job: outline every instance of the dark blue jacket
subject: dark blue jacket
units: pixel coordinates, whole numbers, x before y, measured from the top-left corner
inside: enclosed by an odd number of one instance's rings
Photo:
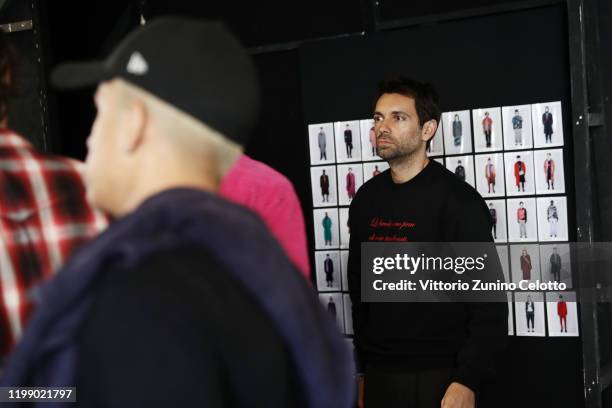
[[[127,268],[138,263],[153,252],[191,245],[200,245],[217,258],[225,269],[239,281],[268,315],[286,344],[298,374],[308,407],[330,407],[339,408],[352,406],[354,396],[350,354],[335,325],[301,275],[294,268],[263,224],[255,215],[212,194],[190,189],[173,189],[161,193],[145,201],[136,211],[113,223],[109,229],[76,253],[49,284],[42,288],[41,295],[42,301],[27,328],[21,341],[10,357],[0,380],[0,386],[71,386],[75,385],[78,349],[77,335],[87,316],[96,295],[96,285],[102,275],[111,268]],[[52,404],[40,404],[50,408]]]

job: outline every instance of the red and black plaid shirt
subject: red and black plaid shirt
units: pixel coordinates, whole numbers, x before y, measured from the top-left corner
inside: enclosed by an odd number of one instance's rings
[[[23,138],[7,129],[0,129],[0,361],[20,337],[26,321],[33,309],[35,297],[33,289],[43,281],[51,277],[77,247],[103,230],[107,224],[107,219],[87,203],[81,173],[81,164],[76,161],[39,152]]]

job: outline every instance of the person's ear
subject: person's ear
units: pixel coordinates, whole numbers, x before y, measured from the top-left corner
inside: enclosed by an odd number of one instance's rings
[[[422,140],[426,142],[433,138],[437,130],[438,125],[437,121],[432,119],[424,123],[422,129]]]
[[[125,128],[122,133],[122,137],[120,141],[122,151],[128,154],[134,153],[143,144],[145,137],[145,130],[147,119],[147,111],[143,102],[136,99],[129,104],[125,113],[126,117],[122,124],[126,127]]]

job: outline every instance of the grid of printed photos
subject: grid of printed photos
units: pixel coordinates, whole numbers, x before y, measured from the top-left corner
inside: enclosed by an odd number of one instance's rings
[[[430,145],[428,155],[475,188],[485,199],[494,221],[493,234],[507,281],[556,281],[566,283],[568,289],[572,289],[572,280],[563,156],[564,142],[561,101],[555,102],[475,109],[443,113],[440,126]],[[348,294],[347,269],[349,241],[348,208],[360,186],[389,167],[376,153],[376,139],[373,119],[308,125],[315,242],[316,283],[321,302],[335,318],[341,332],[348,336],[353,335],[350,298]],[[507,334],[534,337],[570,337],[579,335],[576,296],[573,291],[561,292],[526,292],[508,293],[509,314]]]

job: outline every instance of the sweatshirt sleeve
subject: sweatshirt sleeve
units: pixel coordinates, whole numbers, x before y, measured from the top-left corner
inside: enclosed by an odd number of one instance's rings
[[[453,380],[464,385],[477,392],[485,380],[490,378],[495,374],[497,361],[507,344],[507,328],[508,306],[504,293],[503,301],[483,303],[465,303],[468,311],[468,328],[467,339],[459,352]],[[485,203],[480,196],[476,195],[471,199],[463,198],[460,205],[461,211],[455,211],[454,232],[454,238],[456,242],[490,242],[489,251],[497,263],[493,267],[498,269],[494,272],[498,277],[501,273],[501,267],[491,234],[492,220]],[[503,280],[503,274],[499,278]]]

